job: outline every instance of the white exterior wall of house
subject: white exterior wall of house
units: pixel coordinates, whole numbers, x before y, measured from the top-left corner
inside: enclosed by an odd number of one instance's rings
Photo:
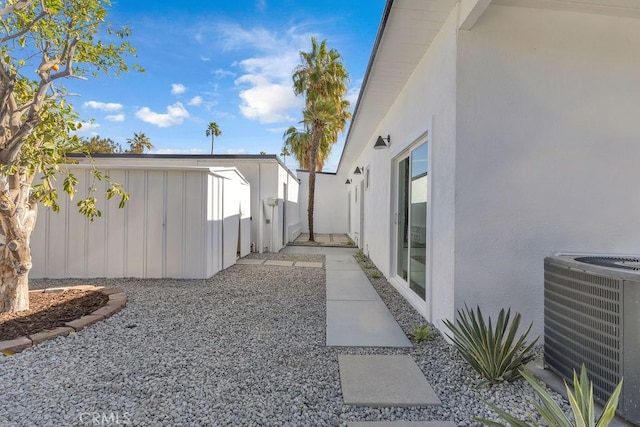
[[[107,201],[98,193],[98,206],[103,215],[91,223],[78,212],[76,202],[86,196],[88,185],[97,185],[99,193],[107,188],[104,182],[92,183],[91,169],[83,165],[69,165],[70,170],[78,177],[78,191],[73,202],[66,197],[60,198],[61,212],[55,213],[42,207],[31,240],[33,267],[30,278],[90,278],[99,277],[180,278],[206,278],[235,263],[238,246],[247,255],[249,247],[248,220],[249,186],[238,172],[227,168],[219,174],[204,168],[145,168],[125,167],[100,169],[115,181],[124,185],[131,198],[124,209],[118,209],[118,200]],[[248,230],[238,244],[238,229]]]
[[[384,274],[427,319],[442,328],[441,319],[454,317],[457,308],[478,305],[490,315],[507,306],[523,314],[524,322],[534,322],[533,334],[541,335],[543,319],[543,258],[556,252],[640,253],[640,240],[634,231],[640,226],[640,195],[633,190],[633,183],[640,179],[640,131],[637,105],[640,93],[640,10],[626,15],[623,10],[562,1],[551,3],[499,0],[511,6],[472,0],[449,4],[444,0],[432,3],[452,10],[416,66],[408,71],[406,82],[390,99],[385,87],[403,76],[391,73],[394,55],[406,48],[412,36],[409,26],[421,24],[408,0],[394,0],[369,78],[360,95],[366,111],[355,118],[338,171],[337,192],[346,179],[351,179],[351,238],[359,231],[361,182],[366,176],[352,174],[356,166],[370,169],[370,186],[364,197],[364,249]],[[395,179],[394,160],[413,143],[425,141],[429,144],[426,275],[426,303],[394,277]],[[391,136],[391,147],[374,151],[373,144],[378,136]],[[370,99],[382,100],[384,107],[372,106]],[[358,204],[353,196],[358,188]]]
[[[314,199],[314,233],[328,233],[343,234],[347,233],[348,226],[347,209],[347,194],[345,182],[345,178],[340,178],[332,173],[321,173],[316,173],[316,183]],[[308,215],[308,195],[309,175],[307,170],[297,170],[297,174],[300,180],[299,195],[299,218],[301,226],[301,230],[304,234],[309,232]]]
[[[634,184],[640,181],[640,133],[638,104],[640,97],[640,20],[587,13],[491,5],[470,30],[459,33],[455,232],[456,236],[455,269],[456,307],[467,303],[493,310],[508,306],[522,313],[525,322],[535,321],[535,334],[542,334],[543,304],[543,258],[559,251],[611,253],[640,253],[640,195]]]
[[[368,167],[370,176],[369,190],[365,190],[365,207],[364,250],[387,278],[392,276],[392,259],[394,216],[395,211],[392,174],[394,158],[414,143],[428,141],[429,145],[430,201],[427,208],[427,230],[434,252],[428,255],[427,304],[407,289],[398,288],[429,321],[436,322],[443,318],[452,318],[454,311],[453,273],[454,265],[454,203],[456,120],[455,94],[456,90],[456,45],[457,13],[453,11],[392,106],[379,124],[371,126],[372,132],[368,142],[357,161],[344,169],[349,173],[342,181],[348,177],[352,182],[347,189],[352,192],[351,207],[353,226],[350,235],[355,241],[359,230],[361,184],[366,176],[352,174],[356,166]],[[374,151],[373,145],[378,135],[391,137],[390,148]],[[358,202],[354,201],[357,186]]]

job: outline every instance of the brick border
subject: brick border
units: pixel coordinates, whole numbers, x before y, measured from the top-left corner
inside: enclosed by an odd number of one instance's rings
[[[66,322],[64,326],[58,327],[52,330],[45,330],[29,336],[23,336],[10,340],[0,341],[0,352],[6,356],[20,352],[25,349],[60,336],[66,336],[73,332],[77,332],[89,326],[109,317],[118,312],[126,305],[127,300],[127,296],[121,288],[106,288],[99,286],[82,285],[74,286],[44,289],[44,292],[60,292],[68,289],[95,290],[107,295],[109,299],[106,305],[89,314],[72,321]],[[43,290],[33,290],[29,293],[36,292],[43,292]]]

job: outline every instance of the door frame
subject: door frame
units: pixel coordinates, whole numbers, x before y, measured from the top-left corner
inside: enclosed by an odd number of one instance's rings
[[[363,179],[359,184],[360,190],[360,225],[359,223],[360,233],[359,239],[360,249],[367,255],[368,255],[365,250],[364,228],[365,218],[365,183]]]
[[[432,208],[433,204],[432,191],[433,184],[432,167],[432,139],[428,130],[390,159],[391,167],[391,178],[390,183],[391,187],[390,226],[390,260],[389,281],[413,307],[427,319],[431,321],[432,305],[431,279],[432,273]],[[428,157],[428,171],[427,192],[428,196],[426,214],[426,230],[425,289],[425,300],[421,298],[409,287],[409,283],[397,274],[398,266],[398,204],[399,188],[398,171],[400,162],[408,157],[411,164],[410,156],[412,151],[423,143],[427,143]]]

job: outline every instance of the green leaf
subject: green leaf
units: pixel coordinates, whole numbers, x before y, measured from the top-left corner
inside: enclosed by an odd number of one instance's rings
[[[516,339],[521,316],[518,312],[511,323],[511,311],[502,309],[494,326],[491,317],[486,322],[479,307],[474,311],[465,304],[464,310],[458,309],[455,324],[447,319],[443,321],[452,334],[444,333],[451,340],[465,360],[483,377],[492,383],[516,380],[520,375],[519,368],[534,358],[531,352],[538,339],[528,344],[526,340],[532,325]]]

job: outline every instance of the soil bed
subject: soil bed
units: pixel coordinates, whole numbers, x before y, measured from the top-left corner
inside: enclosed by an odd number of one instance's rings
[[[109,297],[101,292],[93,290],[68,289],[60,292],[30,292],[29,299],[30,310],[8,313],[0,313],[0,341],[31,335],[44,330],[53,329],[60,326],[64,326],[64,323],[77,319],[102,307],[108,302]]]

